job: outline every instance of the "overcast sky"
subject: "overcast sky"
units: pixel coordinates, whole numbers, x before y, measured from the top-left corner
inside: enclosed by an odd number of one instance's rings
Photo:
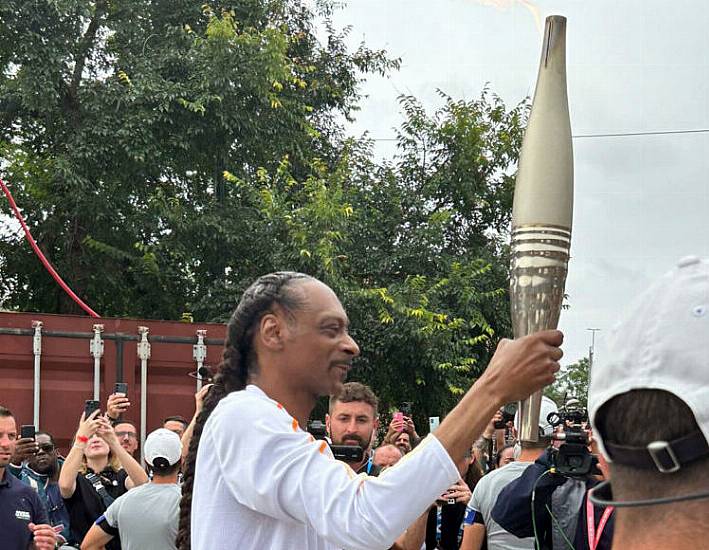
[[[552,13],[567,16],[567,62],[572,131],[574,135],[708,129],[709,1],[589,0],[544,1],[496,0],[352,0],[335,18],[339,25],[351,24],[353,45],[363,39],[370,47],[387,49],[393,57],[402,57],[402,69],[386,78],[370,77],[363,89],[368,96],[350,133],[357,136],[366,131],[374,138],[391,138],[402,118],[395,98],[401,93],[413,94],[432,110],[441,104],[437,88],[456,98],[475,99],[486,83],[511,106],[533,93],[542,39],[535,21],[535,7],[541,19]],[[707,157],[709,134],[703,133],[574,139],[575,199],[572,252],[567,287],[571,309],[562,312],[560,327],[566,334],[564,363],[587,355],[591,337],[586,328],[610,329],[622,308],[655,277],[670,269],[680,257],[690,255],[709,256]],[[393,153],[391,141],[379,141],[378,153],[384,157]]]

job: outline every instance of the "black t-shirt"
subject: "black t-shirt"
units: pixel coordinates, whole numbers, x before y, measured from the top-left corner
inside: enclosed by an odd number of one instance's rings
[[[426,528],[425,546],[427,550],[439,548],[443,550],[457,550],[459,546],[461,527],[465,515],[466,503],[457,503],[453,504],[447,504],[440,507],[440,524],[439,526],[438,507],[434,505],[429,511]],[[440,527],[440,534],[437,532]]]
[[[66,506],[69,511],[72,534],[75,540],[82,541],[86,534],[93,524],[103,513],[107,507],[93,485],[84,475],[79,473],[76,482],[76,488],[73,495],[65,500]],[[126,492],[125,483],[128,476],[124,469],[117,471],[107,468],[98,474],[102,484],[108,493],[114,500]],[[115,538],[106,546],[107,550],[120,550],[120,541]],[[88,473],[94,473],[89,468]]]
[[[5,470],[4,475],[0,482],[0,547],[4,550],[26,550],[30,544],[32,535],[28,527],[29,522],[37,524],[45,524],[49,523],[47,512],[36,491],[23,483]]]

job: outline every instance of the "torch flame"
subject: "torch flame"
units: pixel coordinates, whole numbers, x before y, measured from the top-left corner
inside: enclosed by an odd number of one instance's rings
[[[538,7],[534,3],[529,0],[477,0],[478,3],[487,6],[492,6],[502,10],[511,9],[515,4],[520,4],[529,10],[534,19],[536,27],[541,37],[543,30],[542,18]]]

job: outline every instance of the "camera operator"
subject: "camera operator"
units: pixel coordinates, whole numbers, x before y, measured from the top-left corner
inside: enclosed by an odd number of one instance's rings
[[[589,393],[589,411],[601,451],[609,460],[612,495],[606,482],[591,492],[591,500],[618,508],[613,548],[627,550],[651,548],[694,549],[707,547],[709,536],[709,391],[709,261],[690,256],[681,260],[676,267],[641,294],[610,334],[592,371]]]
[[[493,470],[482,478],[475,488],[466,512],[464,534],[461,549],[470,550],[480,550],[486,541],[489,549],[501,549],[522,550],[534,548],[534,539],[530,537],[520,538],[511,533],[493,517],[492,510],[498,500],[498,496],[509,483],[518,478],[531,466],[533,462],[548,445],[553,428],[546,420],[546,414],[556,410],[556,406],[551,399],[544,397],[542,403],[542,414],[540,414],[540,436],[538,442],[523,442],[521,454],[518,459],[502,468]]]
[[[535,537],[535,533],[542,549],[567,550],[571,541],[576,550],[610,550],[613,531],[612,509],[606,511],[601,507],[588,507],[587,491],[599,482],[590,474],[578,477],[572,477],[557,473],[559,451],[550,447],[515,480],[509,483],[501,492],[492,511],[492,518],[505,529],[518,537]],[[605,474],[605,462],[601,459],[598,465]],[[534,519],[531,512],[532,499],[534,499]],[[589,525],[594,533],[589,542]]]

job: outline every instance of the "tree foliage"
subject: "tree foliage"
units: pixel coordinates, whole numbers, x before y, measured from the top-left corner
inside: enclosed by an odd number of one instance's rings
[[[550,397],[561,407],[565,400],[576,399],[586,408],[588,397],[588,389],[590,380],[589,359],[584,357],[578,361],[569,365],[563,367],[558,374],[556,382],[553,385],[546,388],[545,394]]]
[[[362,45],[353,53],[345,48],[345,33],[330,25],[331,2],[320,1],[314,13],[292,0],[251,0],[239,2],[46,0],[29,3],[16,0],[0,6],[0,78],[1,154],[5,172],[38,242],[72,286],[103,315],[175,319],[187,310],[199,321],[225,321],[241,291],[259,274],[282,269],[303,271],[321,278],[339,294],[351,318],[352,331],[363,352],[353,376],[372,385],[386,407],[413,400],[419,426],[427,415],[443,415],[483,369],[499,337],[509,335],[507,233],[510,217],[515,167],[527,114],[526,102],[511,109],[487,89],[473,101],[455,100],[441,93],[441,108],[429,114],[414,97],[400,97],[404,120],[397,134],[397,154],[387,162],[374,162],[373,141],[345,139],[339,120],[352,116],[359,97],[358,84],[365,73],[389,71],[398,63]],[[40,267],[18,234],[0,240],[1,295],[6,307],[29,311],[76,312]],[[316,39],[315,17],[324,22],[325,40]]]

